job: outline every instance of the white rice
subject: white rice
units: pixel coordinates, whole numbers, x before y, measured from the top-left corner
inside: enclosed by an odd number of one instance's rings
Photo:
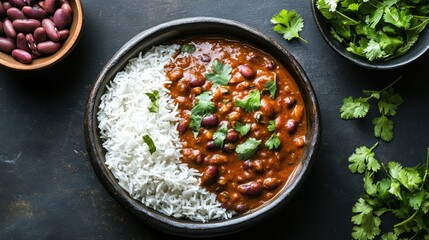
[[[179,113],[167,89],[162,85],[168,81],[164,71],[164,66],[172,59],[172,55],[178,50],[179,45],[153,47],[143,55],[140,53],[138,57],[130,61],[123,71],[118,73],[107,87],[107,91],[101,98],[98,115],[99,127],[104,147],[107,151],[106,156],[106,164],[118,181],[120,186],[126,190],[134,198],[140,201],[145,205],[167,215],[177,218],[188,218],[192,220],[204,222],[214,219],[226,219],[232,217],[233,213],[222,208],[215,195],[200,186],[200,173],[180,161],[180,155],[181,143],[176,129],[179,118]],[[148,107],[150,100],[145,93],[151,92],[156,89],[160,92],[159,109],[157,113],[149,112]],[[146,134],[150,135],[156,146],[156,151],[152,154],[148,151],[148,147],[144,142],[142,137]]]

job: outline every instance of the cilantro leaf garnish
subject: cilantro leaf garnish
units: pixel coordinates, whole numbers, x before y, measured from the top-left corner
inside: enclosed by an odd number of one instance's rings
[[[275,120],[271,120],[268,122],[268,126],[267,127],[270,132],[276,131],[275,130]]]
[[[236,147],[236,151],[238,159],[242,160],[246,160],[253,156],[256,152],[258,148],[258,147],[262,141],[261,140],[257,140],[254,138],[248,138],[244,143],[240,144]]]
[[[429,164],[429,147],[427,151],[426,164],[422,166],[418,165],[414,167],[403,167],[399,162],[390,162],[382,165],[385,171],[386,177],[379,180],[375,181],[377,170],[366,168],[361,172],[365,174],[363,179],[364,187],[366,194],[358,199],[352,209],[354,216],[350,219],[354,225],[352,235],[353,239],[361,240],[365,239],[374,239],[381,234],[380,228],[382,215],[389,212],[396,220],[396,224],[393,225],[393,230],[383,234],[377,239],[388,240],[406,239],[410,236],[416,237],[416,239],[424,239],[429,233],[427,215],[429,211],[429,186],[428,182]],[[371,149],[371,157],[375,159],[375,156]],[[365,147],[356,148],[357,152]]]
[[[235,125],[233,127],[234,130],[238,132],[243,136],[248,135],[246,134],[250,131],[251,125],[252,124],[242,124],[242,123],[237,121]]]
[[[157,90],[153,90],[152,93],[145,93],[149,98],[151,102],[148,107],[149,112],[158,112],[159,108],[159,104],[158,102],[160,98],[159,91]]]
[[[206,91],[195,97],[199,101],[197,101],[191,111],[190,122],[189,128],[193,131],[195,136],[197,136],[201,127],[201,122],[204,115],[213,113],[217,110],[212,100],[212,96],[210,91]]]
[[[149,149],[149,151],[152,155],[156,150],[156,147],[151,137],[147,134],[143,136],[143,139],[144,141],[147,145]]]
[[[280,139],[278,138],[277,134],[273,133],[269,139],[265,142],[265,147],[269,149],[269,150],[278,149],[281,143]]]
[[[274,80],[271,80],[266,83],[265,82],[265,87],[267,88],[270,93],[270,96],[273,100],[275,97],[277,89],[276,78],[276,74],[274,74]]]
[[[182,53],[186,52],[191,54],[195,52],[196,50],[196,49],[195,45],[191,44],[185,44],[181,46],[180,50]]]
[[[351,96],[344,99],[341,107],[340,108],[340,115],[342,119],[351,119],[362,118],[367,116],[371,106],[369,101],[372,99],[378,99],[378,109],[381,115],[382,116],[374,118],[372,122],[374,126],[374,135],[378,137],[387,142],[393,140],[393,121],[387,117],[395,116],[399,107],[403,102],[402,97],[398,93],[394,93],[393,85],[402,77],[400,77],[385,88],[381,90],[377,91],[373,90],[363,90],[364,97],[360,97],[355,99]]]
[[[292,40],[293,38],[297,38],[307,43],[307,41],[301,37],[300,38],[299,32],[302,31],[302,30],[304,26],[304,22],[302,18],[297,12],[293,10],[289,11],[285,9],[283,9],[277,14],[272,17],[271,22],[271,23],[276,25],[273,28],[274,31],[278,33],[283,34],[283,38],[287,40]]]
[[[349,168],[352,173],[362,173],[367,170],[370,171],[375,172],[379,170],[381,166],[380,165],[377,159],[375,159],[373,151],[377,146],[378,142],[377,143],[373,145],[370,149],[364,146],[357,148],[354,153],[350,156],[348,160],[350,164],[349,163]]]
[[[260,93],[258,90],[254,89],[255,90],[251,90],[248,96],[241,100],[237,100],[235,101],[235,105],[238,107],[240,107],[246,111],[247,112],[251,112],[258,109],[260,106]]]
[[[221,62],[216,59],[213,61],[212,68],[212,72],[205,74],[205,78],[209,81],[213,82],[213,86],[215,87],[220,86],[227,86],[229,81],[231,78],[231,73],[232,69],[229,65],[221,63]]]
[[[227,135],[228,128],[226,123],[225,123],[215,131],[213,135],[213,140],[216,146],[218,147],[222,147],[226,138],[226,133]]]

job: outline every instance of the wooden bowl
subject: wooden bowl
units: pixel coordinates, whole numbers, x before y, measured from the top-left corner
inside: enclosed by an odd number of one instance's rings
[[[0,52],[0,64],[11,69],[22,71],[26,71],[39,70],[44,69],[53,65],[65,58],[73,49],[76,45],[81,35],[83,26],[84,18],[83,8],[80,0],[69,0],[69,4],[73,10],[73,19],[72,23],[70,27],[70,32],[68,37],[65,42],[62,43],[60,49],[55,53],[48,56],[43,57],[35,59],[30,64],[26,64],[16,61],[11,55],[6,53]]]
[[[89,95],[85,111],[84,127],[86,144],[92,166],[101,183],[122,206],[132,213],[139,219],[151,226],[168,233],[188,237],[198,237],[219,236],[243,230],[265,220],[284,207],[299,189],[305,178],[310,172],[311,167],[316,160],[321,134],[320,114],[315,93],[303,69],[294,57],[277,42],[258,31],[238,22],[216,18],[198,17],[181,19],[159,25],[140,33],[123,46],[104,67],[98,76]],[[105,156],[106,152],[102,145],[98,125],[97,114],[101,100],[101,96],[106,92],[108,83],[113,79],[117,72],[122,71],[131,58],[138,56],[139,52],[145,52],[153,46],[168,43],[173,40],[193,36],[202,36],[213,35],[241,41],[252,45],[264,51],[274,57],[287,69],[294,79],[302,95],[306,109],[307,123],[308,121],[305,151],[301,160],[288,182],[277,195],[261,206],[246,213],[227,220],[215,220],[204,223],[183,219],[178,219],[165,215],[145,206],[140,202],[131,197],[121,186],[105,164]]]

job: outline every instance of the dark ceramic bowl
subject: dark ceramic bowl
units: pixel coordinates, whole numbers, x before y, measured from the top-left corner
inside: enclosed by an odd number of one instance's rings
[[[312,13],[317,27],[320,33],[329,46],[342,56],[347,59],[356,64],[368,68],[378,70],[385,70],[392,69],[404,66],[410,63],[418,58],[424,54],[429,48],[429,31],[427,28],[419,34],[419,39],[410,49],[407,53],[398,57],[389,60],[383,61],[377,61],[371,62],[364,58],[354,54],[347,51],[345,45],[341,43],[332,36],[331,32],[326,20],[317,8],[316,4],[317,0],[311,0]]]
[[[166,23],[147,30],[139,34],[123,46],[106,65],[97,78],[89,95],[85,115],[85,134],[87,148],[93,168],[100,181],[119,203],[139,219],[156,228],[172,234],[194,237],[217,236],[240,231],[266,219],[286,205],[300,187],[305,177],[309,174],[311,166],[316,158],[321,133],[320,124],[320,115],[315,94],[309,81],[303,69],[291,54],[272,39],[251,28],[237,22],[214,18],[199,17],[182,19]],[[260,207],[245,214],[236,216],[228,220],[211,221],[207,223],[194,222],[186,219],[178,219],[166,216],[145,206],[138,201],[129,196],[127,192],[119,186],[117,181],[105,164],[105,151],[102,146],[98,127],[97,114],[100,98],[106,92],[106,86],[114,77],[117,72],[122,71],[130,59],[136,57],[140,51],[146,51],[153,46],[162,44],[177,39],[196,35],[214,35],[232,39],[237,39],[255,46],[271,55],[284,65],[294,78],[302,94],[306,106],[308,126],[306,140],[305,153],[295,172],[286,185],[275,197]]]

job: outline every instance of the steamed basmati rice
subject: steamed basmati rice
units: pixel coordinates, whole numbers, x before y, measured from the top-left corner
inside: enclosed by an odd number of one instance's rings
[[[140,201],[145,205],[167,215],[177,218],[188,218],[192,220],[205,222],[212,219],[226,219],[231,217],[233,213],[222,208],[215,195],[200,186],[200,173],[180,161],[180,155],[181,144],[176,127],[179,120],[179,113],[167,90],[163,85],[168,81],[163,68],[171,59],[174,53],[179,49],[179,45],[153,47],[143,55],[131,60],[122,72],[119,72],[107,87],[107,92],[102,96],[98,114],[99,127],[104,148],[107,150],[105,163],[113,174],[118,180],[120,186],[126,190],[134,198]],[[145,93],[151,92],[158,89],[160,96],[158,113],[149,112],[148,107],[151,101]],[[146,134],[150,135],[156,146],[156,151],[152,154],[148,151],[148,147],[144,142],[142,137]]]

